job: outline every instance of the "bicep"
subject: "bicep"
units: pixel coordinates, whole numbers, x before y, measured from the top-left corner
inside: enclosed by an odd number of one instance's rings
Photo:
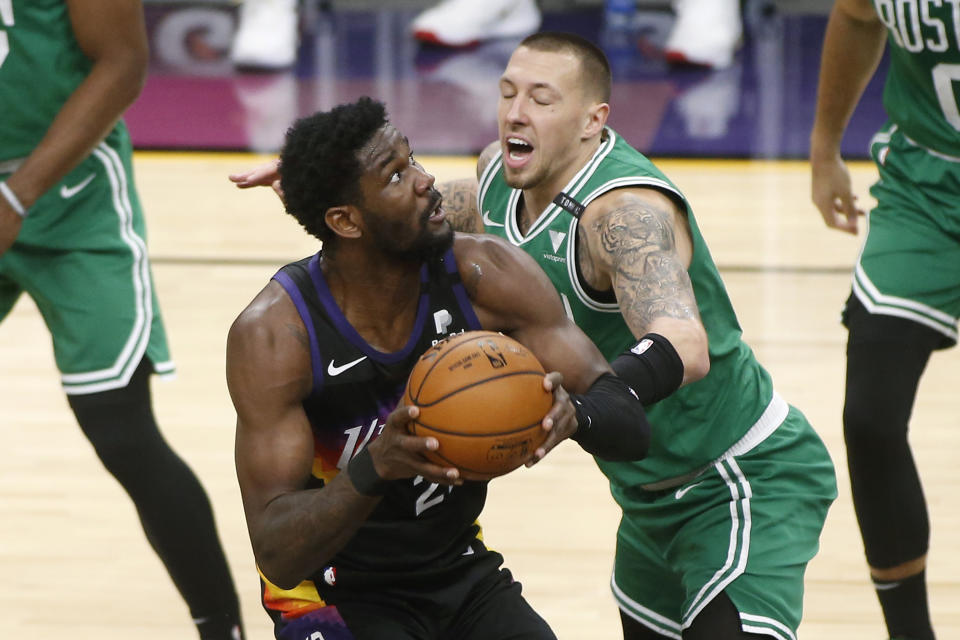
[[[227,385],[237,414],[235,461],[243,502],[251,532],[256,531],[263,513],[273,499],[287,492],[302,489],[311,472],[314,448],[312,430],[302,405],[311,383],[309,354],[288,324],[243,320],[234,324],[228,337],[227,350]]]
[[[689,233],[672,201],[664,195],[653,193],[643,195],[621,194],[601,213],[590,218],[586,232],[591,254],[608,275],[624,318],[636,337],[655,330],[663,324],[699,322],[699,315],[691,281],[687,271],[691,251]]]
[[[498,239],[485,236],[482,243],[487,248],[483,259],[465,283],[470,290],[483,326],[502,330],[532,351],[547,372],[558,371],[563,374],[565,388],[576,393],[583,392],[603,373],[611,371],[610,366],[595,345],[573,322],[567,315],[560,297],[547,275],[536,262],[525,252]]]

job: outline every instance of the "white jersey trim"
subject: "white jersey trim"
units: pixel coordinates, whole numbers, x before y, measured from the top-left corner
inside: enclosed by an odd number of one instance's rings
[[[65,392],[72,395],[87,394],[125,387],[142,359],[148,345],[153,317],[152,292],[145,241],[133,229],[133,211],[129,197],[129,184],[123,163],[116,151],[102,141],[93,151],[94,156],[103,164],[110,182],[114,210],[118,218],[120,236],[133,255],[132,279],[134,288],[135,317],[133,327],[114,364],[109,368],[81,373],[61,374],[61,380]]]

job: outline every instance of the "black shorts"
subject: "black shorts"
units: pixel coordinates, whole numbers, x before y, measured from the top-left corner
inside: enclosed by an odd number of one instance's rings
[[[274,630],[279,640],[556,640],[554,633],[522,596],[520,583],[514,580],[509,570],[500,567],[503,556],[485,549],[479,543],[474,545],[475,553],[465,556],[430,580],[411,584],[359,588],[343,586],[338,578],[337,587],[323,588],[319,591],[327,606],[279,623]]]

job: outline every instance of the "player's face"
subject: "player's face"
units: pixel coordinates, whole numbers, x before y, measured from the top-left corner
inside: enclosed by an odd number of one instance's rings
[[[441,195],[434,187],[435,179],[414,158],[406,138],[398,130],[388,123],[373,135],[370,141],[357,154],[364,171],[361,180],[362,205],[361,209],[366,233],[378,249],[390,255],[416,259],[446,249],[452,243],[453,231],[446,219],[441,204]]]
[[[566,173],[577,157],[581,135],[588,117],[590,107],[581,88],[580,61],[571,53],[537,51],[521,46],[513,53],[500,80],[500,95],[498,111],[499,135],[506,181],[511,187],[523,189],[533,188]]]

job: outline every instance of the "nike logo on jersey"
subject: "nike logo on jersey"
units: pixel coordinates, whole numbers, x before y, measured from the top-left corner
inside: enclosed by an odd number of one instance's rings
[[[483,218],[483,222],[485,226],[502,227],[506,226],[502,223],[493,222],[490,218],[490,213],[488,210],[484,210],[482,217]]]
[[[704,483],[701,481],[688,486],[677,490],[675,494],[675,499],[680,500],[685,494],[698,485]]]
[[[85,179],[70,188],[66,185],[62,185],[60,189],[60,194],[63,199],[69,199],[75,196],[87,186],[95,177],[96,173],[92,173],[85,178]]]
[[[339,375],[358,364],[367,358],[367,356],[363,356],[351,362],[337,366],[333,360],[330,361],[326,372],[332,377]]]

